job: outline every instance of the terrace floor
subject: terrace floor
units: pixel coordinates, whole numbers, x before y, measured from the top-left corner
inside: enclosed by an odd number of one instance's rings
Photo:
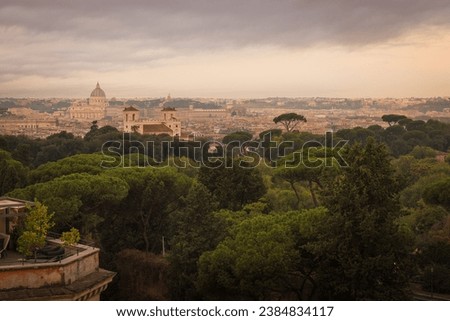
[[[24,256],[22,255],[17,252],[10,250],[8,250],[7,252],[6,250],[7,256],[2,256],[0,259],[0,266],[9,265],[13,265],[22,264],[23,259],[24,261]]]
[[[61,257],[45,258],[46,259],[38,258],[36,260],[33,258],[26,258],[24,255],[12,250],[8,250],[7,255],[0,258],[0,267],[11,266],[23,265],[24,266],[34,264],[45,263],[58,262]],[[73,255],[76,255],[85,249],[78,248],[74,247],[66,247],[65,252],[62,258],[66,258]]]

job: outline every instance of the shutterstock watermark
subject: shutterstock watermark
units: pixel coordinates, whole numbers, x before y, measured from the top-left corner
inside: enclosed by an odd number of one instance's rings
[[[301,166],[308,168],[330,167],[334,166],[347,167],[348,165],[343,156],[342,151],[349,141],[340,139],[337,143],[333,142],[333,133],[326,133],[323,142],[312,140],[306,141],[300,147],[296,141],[281,141],[273,140],[270,132],[263,136],[261,140],[237,141],[231,141],[226,144],[215,140],[203,141],[190,140],[183,141],[176,138],[158,141],[153,140],[143,141],[132,139],[132,135],[124,133],[121,140],[108,141],[103,144],[101,151],[104,157],[100,166],[104,168],[157,167],[173,166],[179,168],[198,168],[202,167],[215,168],[223,167],[230,168],[237,166],[248,168],[254,168],[263,164],[271,168],[282,166],[289,168]]]

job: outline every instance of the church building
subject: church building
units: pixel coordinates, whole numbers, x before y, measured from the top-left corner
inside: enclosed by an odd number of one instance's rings
[[[144,118],[140,118],[140,111],[131,106],[123,109],[123,131],[127,133],[135,132],[146,135],[150,135],[167,134],[173,137],[181,137],[181,121],[177,120],[176,109],[171,107],[163,107],[161,111],[161,116],[159,120]]]
[[[101,120],[105,118],[107,110],[108,104],[105,93],[101,88],[97,81],[97,84],[93,91],[92,91],[89,99],[87,99],[87,102],[83,101],[79,101],[74,103],[68,110],[70,119],[81,121],[86,121],[91,122],[95,120]]]

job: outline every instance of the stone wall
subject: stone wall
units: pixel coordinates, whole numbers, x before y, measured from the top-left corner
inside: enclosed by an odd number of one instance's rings
[[[0,290],[27,288],[37,288],[49,286],[65,285],[69,285],[77,280],[94,272],[99,270],[99,249],[86,247],[78,256],[76,254],[64,259],[60,262],[44,263],[29,263],[27,262],[22,265],[20,262],[16,265],[0,266]]]

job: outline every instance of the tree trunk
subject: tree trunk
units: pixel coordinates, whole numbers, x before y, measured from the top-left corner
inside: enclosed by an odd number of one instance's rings
[[[296,196],[297,200],[296,205],[296,209],[299,209],[300,199],[300,197],[297,190],[295,186],[295,182],[291,181],[289,182]]]
[[[310,179],[308,182],[309,185],[309,189],[311,194],[312,200],[314,204],[315,207],[318,207],[318,202],[313,189],[313,183]]]
[[[308,299],[311,300],[315,299],[314,298],[314,296],[317,290],[317,284],[313,278],[309,275],[308,274],[308,279],[311,283],[312,287],[311,292]]]
[[[150,246],[150,244],[148,236],[148,227],[149,223],[143,212],[144,211],[140,211],[140,215],[142,224],[143,237],[145,246],[145,251],[148,252],[149,252]]]

